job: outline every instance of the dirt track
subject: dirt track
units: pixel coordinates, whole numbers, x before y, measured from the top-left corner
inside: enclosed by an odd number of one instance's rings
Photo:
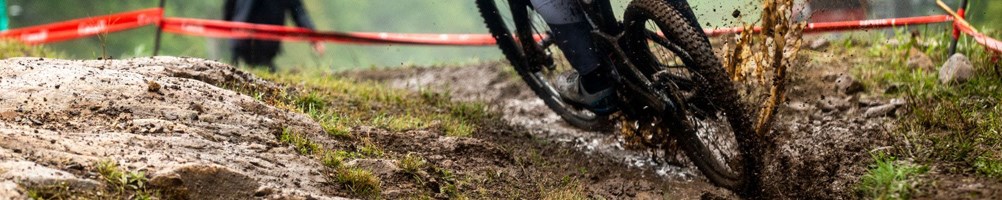
[[[836,88],[839,75],[846,74],[853,61],[822,54],[830,59],[815,61],[803,61],[801,66],[793,67],[791,86],[788,103],[782,107],[773,128],[776,146],[764,158],[767,165],[760,175],[764,183],[763,195],[774,198],[855,198],[854,185],[872,162],[870,152],[876,149],[888,148],[894,140],[888,132],[893,129],[891,120],[902,105],[891,104],[891,100],[871,97],[855,92],[847,93]],[[610,159],[620,165],[612,170],[629,171],[645,174],[657,174],[657,177],[643,177],[653,182],[664,181],[696,187],[665,187],[664,194],[683,194],[691,197],[706,194],[721,197],[734,198],[733,194],[715,187],[705,181],[693,167],[686,164],[659,164],[651,160],[651,152],[624,149],[621,137],[615,131],[599,132],[584,132],[566,125],[526,88],[514,74],[504,70],[505,64],[485,64],[476,66],[398,69],[352,72],[342,74],[349,77],[384,82],[394,87],[421,90],[429,89],[449,93],[457,101],[487,101],[504,114],[505,121],[528,132],[531,136],[570,147],[595,159]],[[875,115],[866,113],[881,106],[892,108],[885,114]]]
[[[0,94],[0,138],[7,142],[0,143],[0,196],[24,194],[21,186],[66,181],[84,188],[101,186],[92,170],[96,161],[110,159],[130,170],[148,171],[157,187],[168,190],[182,188],[191,196],[218,195],[232,197],[333,197],[352,196],[343,185],[330,184],[320,161],[300,154],[275,138],[283,128],[296,128],[312,141],[334,149],[357,149],[360,140],[370,140],[387,153],[377,158],[360,158],[349,162],[370,170],[381,179],[381,197],[390,199],[422,197],[448,198],[458,191],[474,199],[497,197],[533,199],[580,195],[585,197],[615,199],[651,199],[738,198],[734,193],[706,182],[699,172],[685,162],[653,162],[649,151],[625,149],[618,132],[584,132],[567,126],[499,62],[463,67],[406,68],[349,72],[336,75],[355,79],[380,81],[393,87],[446,93],[456,101],[484,101],[503,114],[502,123],[487,124],[470,137],[450,137],[433,128],[393,131],[366,126],[352,127],[351,133],[365,138],[344,138],[325,135],[316,122],[301,114],[277,108],[245,95],[221,88],[230,82],[275,89],[281,87],[213,61],[162,57],[115,61],[69,61],[32,58],[4,60],[0,65],[0,89],[20,92]],[[774,147],[763,157],[767,165],[761,173],[764,198],[833,199],[858,198],[854,186],[871,162],[870,151],[890,148],[902,139],[891,136],[893,116],[902,114],[902,101],[870,96],[885,88],[839,89],[846,70],[860,60],[815,51],[811,61],[804,60],[801,66],[792,68],[789,100],[781,109],[773,129]],[[429,166],[414,172],[402,172],[398,159],[412,153],[426,159]],[[955,182],[967,188],[970,183]],[[684,157],[677,151],[673,157]],[[205,187],[217,184],[227,187]]]

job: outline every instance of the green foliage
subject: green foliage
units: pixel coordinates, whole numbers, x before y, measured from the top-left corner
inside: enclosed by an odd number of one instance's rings
[[[869,171],[861,177],[861,179],[857,186],[857,191],[866,198],[871,199],[909,199],[913,190],[912,185],[915,181],[914,176],[927,172],[929,168],[922,166],[917,166],[909,163],[897,162],[895,157],[887,155],[882,152],[872,154],[875,164],[871,166]]]
[[[937,71],[910,67],[906,64],[913,48],[929,56],[936,65],[947,61],[948,32],[939,33],[919,32],[919,38],[899,30],[892,38],[877,36],[873,45],[840,50],[849,55],[865,55],[866,62],[851,70],[870,88],[886,88],[892,85],[900,88],[889,94],[875,94],[894,96],[908,100],[907,115],[900,116],[896,132],[908,140],[908,145],[900,149],[903,154],[912,156],[912,160],[927,163],[934,163],[952,166],[943,168],[949,172],[967,174],[975,172],[982,175],[999,178],[1001,173],[999,148],[1002,144],[1002,105],[998,104],[1002,96],[1002,74],[999,70],[999,63],[990,59],[991,54],[979,45],[968,39],[961,39],[957,50],[970,58],[975,68],[975,76],[965,83],[954,85],[939,84]],[[892,40],[899,42],[895,45],[882,42]],[[870,92],[881,91],[877,89]]]

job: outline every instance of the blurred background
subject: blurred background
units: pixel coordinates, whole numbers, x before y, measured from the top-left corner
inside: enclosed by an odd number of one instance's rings
[[[482,20],[472,0],[304,0],[308,12],[319,30],[330,31],[396,32],[405,33],[486,33]],[[280,68],[303,67],[342,70],[363,67],[389,67],[407,65],[455,65],[486,60],[496,60],[501,58],[500,52],[494,47],[446,47],[349,45],[328,43],[326,54],[314,55],[306,42],[284,42],[282,52],[276,60]],[[11,29],[84,17],[102,15],[158,6],[159,1],[153,0],[7,0]],[[63,52],[68,58],[91,59],[102,56],[103,52],[115,58],[123,58],[152,55],[155,27],[149,26],[128,31],[108,34],[103,36],[50,44],[49,48]],[[757,0],[689,0],[705,28],[728,27],[740,24],[731,15],[736,10],[740,10],[747,20],[753,20],[757,14]],[[228,61],[230,53],[225,39],[217,39],[169,34],[164,34],[161,55],[189,56]],[[865,8],[861,10],[863,18],[878,18],[925,15],[942,13],[933,0],[869,0],[861,1]],[[222,19],[223,0],[167,0],[165,16],[211,19]],[[1002,23],[1002,17],[988,14],[1002,12],[1002,1],[992,0],[971,0],[972,11],[969,17],[974,25],[984,29],[998,30]],[[614,7],[621,11],[629,0],[612,0]],[[854,0],[829,0],[838,4],[845,4]],[[947,0],[950,6],[957,6],[959,0]],[[804,13],[816,12],[821,9],[804,9]]]

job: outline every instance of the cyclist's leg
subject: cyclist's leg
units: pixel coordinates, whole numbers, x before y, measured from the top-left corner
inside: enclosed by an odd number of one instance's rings
[[[602,66],[596,50],[593,46],[593,40],[591,32],[592,28],[579,7],[577,0],[531,0],[533,7],[542,17],[550,27],[556,44],[564,53],[564,55],[580,75],[581,79],[581,84],[586,91],[590,92],[594,92],[605,89],[610,87],[608,78],[603,76],[601,72],[606,71]]]

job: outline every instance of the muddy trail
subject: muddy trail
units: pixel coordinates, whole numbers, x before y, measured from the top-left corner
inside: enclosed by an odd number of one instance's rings
[[[282,91],[294,94],[303,87],[267,81],[222,63],[192,58],[155,57],[123,60],[77,61],[40,58],[14,58],[0,61],[0,89],[7,92],[0,93],[0,169],[0,199],[49,198],[125,199],[151,197],[166,199],[255,199],[424,198],[514,198],[519,199],[568,198],[647,199],[737,198],[734,194],[704,182],[692,181],[693,173],[674,169],[683,178],[667,179],[655,171],[624,165],[619,158],[565,147],[568,141],[600,142],[601,137],[589,132],[573,137],[539,135],[541,128],[559,125],[486,122],[471,136],[448,136],[435,126],[397,131],[366,125],[350,127],[351,137],[332,135],[309,115],[262,97],[263,93]],[[547,119],[545,113],[526,103],[521,110],[533,119]],[[358,169],[376,178],[374,185],[365,185],[364,180],[347,177]],[[330,161],[327,154],[312,154],[326,149],[351,154],[346,158]],[[404,163],[408,157],[418,156],[421,165]],[[364,186],[376,186],[375,192],[358,190]],[[561,127],[552,133],[574,132]],[[506,79],[499,82],[518,87],[514,82]],[[455,100],[479,100],[484,98],[467,98]],[[466,69],[481,70],[486,68],[472,67]]]
[[[760,173],[764,185],[762,194],[768,198],[857,198],[854,185],[872,162],[870,151],[891,147],[896,140],[892,135],[894,116],[902,112],[905,102],[900,99],[889,99],[867,94],[872,90],[884,90],[884,88],[863,88],[848,72],[849,68],[860,61],[818,50],[811,52],[812,59],[800,58],[797,66],[791,68],[790,92],[787,103],[781,106],[773,127],[773,147],[763,158],[767,164]],[[608,170],[656,175],[642,177],[651,182],[669,182],[688,187],[666,186],[664,193],[697,196],[708,194],[719,197],[734,198],[734,194],[709,184],[680,152],[670,152],[668,158],[676,158],[667,162],[652,159],[653,151],[626,149],[621,135],[614,130],[594,132],[582,131],[564,123],[539,100],[503,62],[457,67],[425,67],[347,72],[340,75],[363,80],[374,80],[399,88],[421,91],[429,90],[446,93],[458,101],[484,101],[503,114],[503,120],[512,126],[527,132],[528,137],[549,141],[587,155],[593,159],[605,159],[614,161],[614,167]],[[601,182],[585,182],[590,186],[606,184]],[[500,135],[502,141],[512,137]]]
[[[707,182],[680,152],[654,152],[627,148],[616,129],[588,133],[568,126],[545,107],[501,61],[458,67],[417,67],[345,72],[308,80],[301,77],[285,80],[276,77],[297,77],[296,73],[269,75],[264,79],[219,62],[190,58],[156,57],[121,60],[76,61],[38,58],[14,58],[0,61],[0,90],[0,115],[0,197],[86,197],[100,199],[152,196],[167,199],[314,199],[364,198],[579,199],[738,199],[736,194]],[[906,100],[884,98],[882,94],[895,88],[865,88],[849,74],[851,66],[873,61],[828,52],[824,48],[806,51],[790,71],[788,102],[781,106],[772,130],[772,148],[761,157],[767,164],[758,175],[764,183],[760,194],[766,199],[859,199],[856,184],[873,162],[871,152],[894,148],[902,139],[892,134],[895,117],[906,114]],[[440,118],[462,102],[484,103],[493,114],[477,124],[475,131],[465,136],[448,135],[448,119],[434,119],[425,125],[402,128],[380,125],[381,112],[418,112]],[[329,120],[301,107],[307,104],[377,115],[351,126],[338,135]],[[970,188],[989,195],[998,184],[969,182],[946,175],[932,196],[957,196],[944,187]],[[345,82],[319,82],[331,90],[317,90],[309,81],[334,79]],[[348,94],[375,97],[338,99]],[[277,96],[297,96],[287,103]],[[370,104],[360,100],[392,102]],[[657,161],[654,156],[671,158]]]

